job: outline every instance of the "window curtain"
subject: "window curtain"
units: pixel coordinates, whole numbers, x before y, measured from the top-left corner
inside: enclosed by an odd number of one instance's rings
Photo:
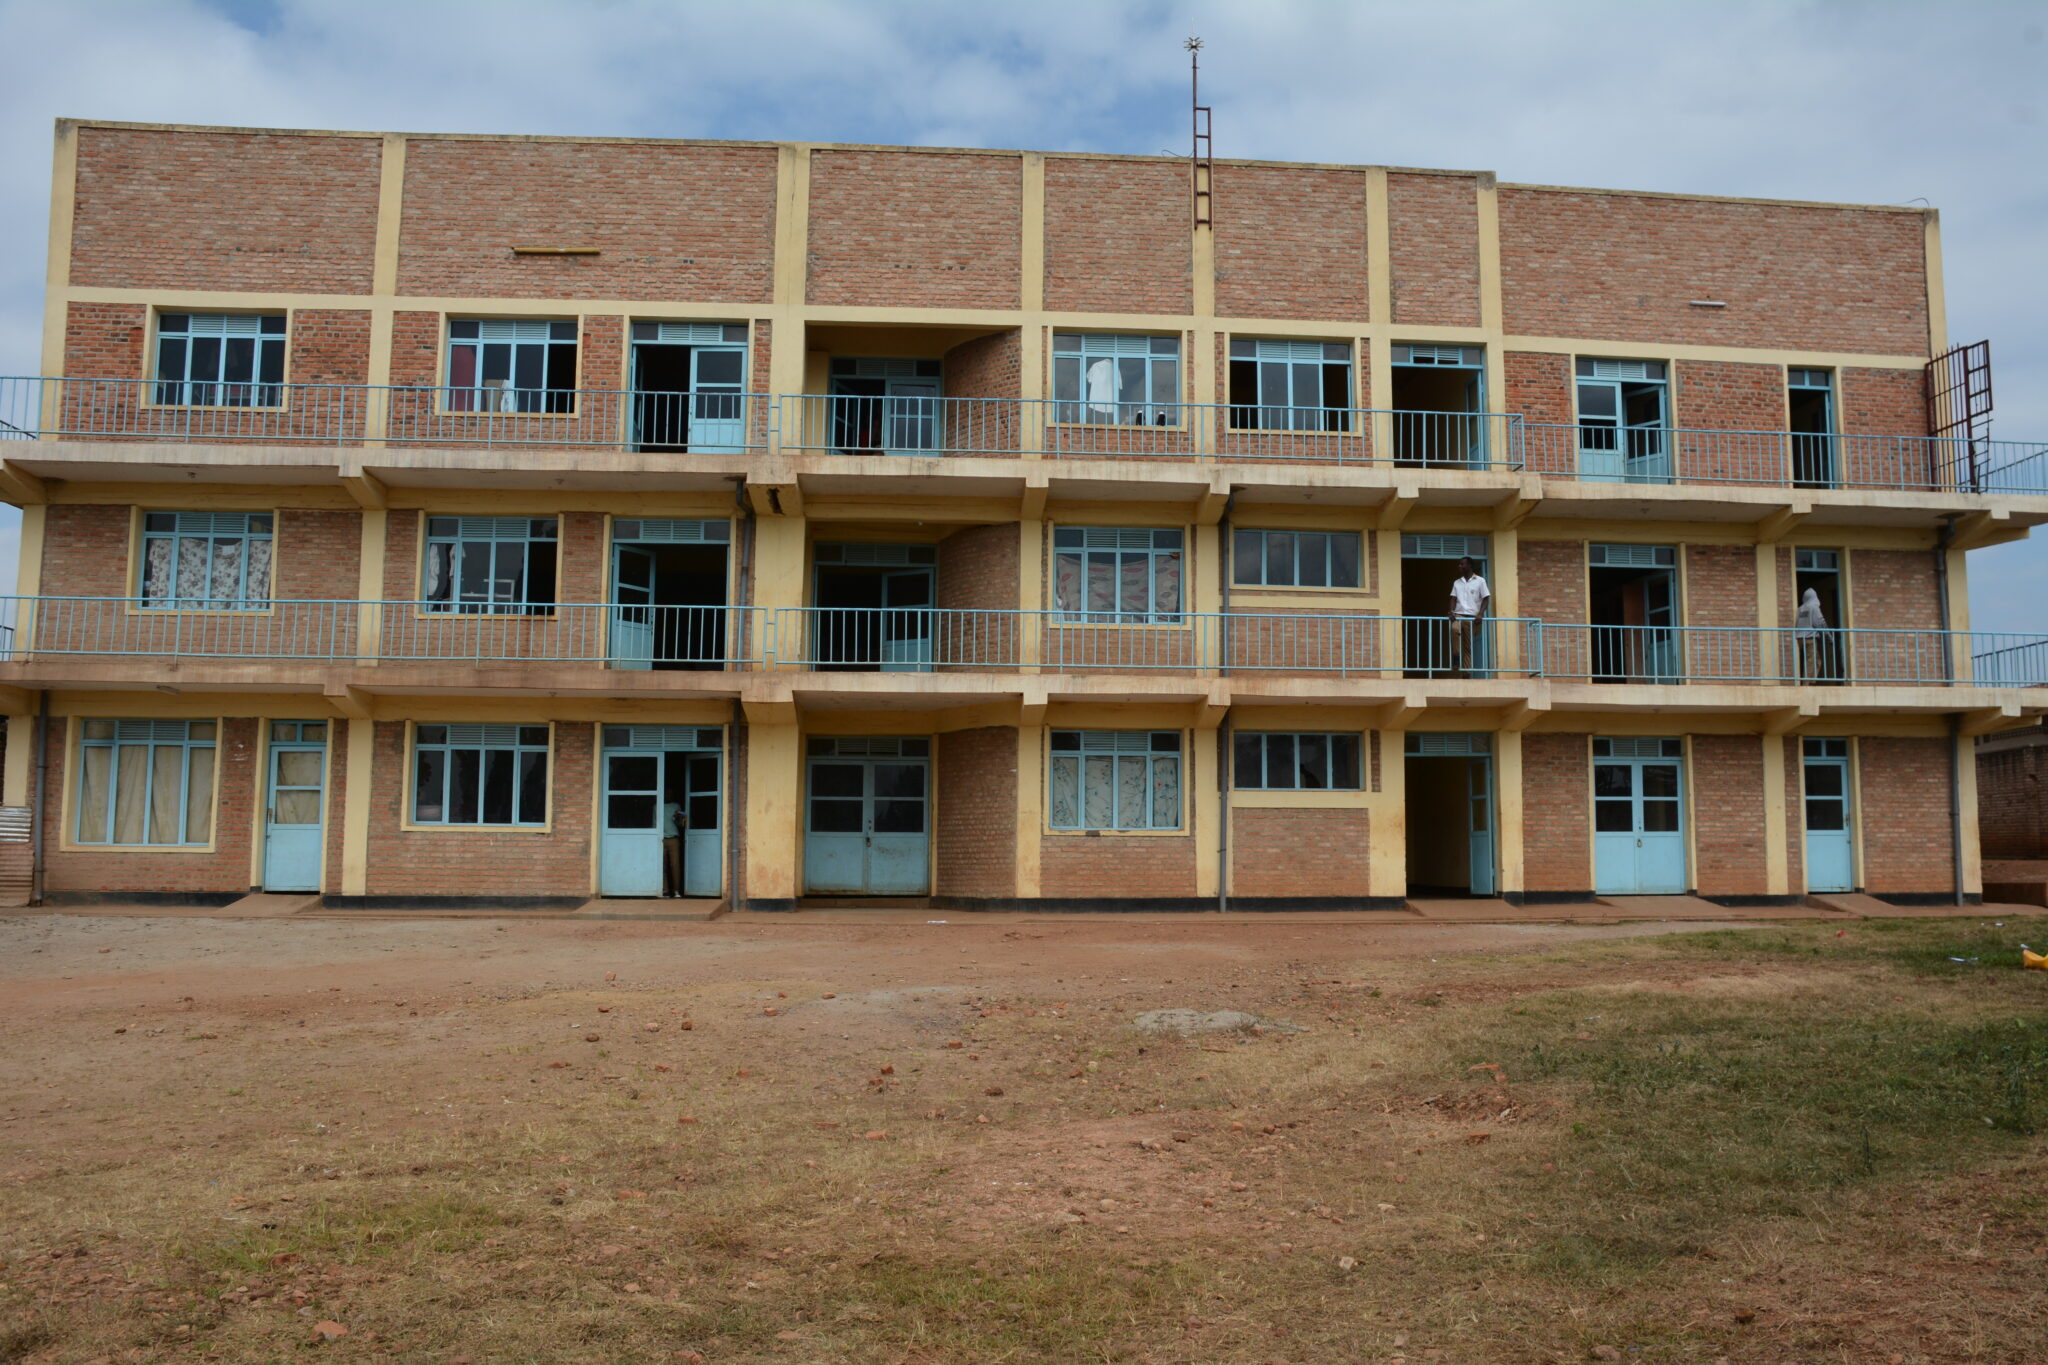
[[[1181,609],[1182,560],[1178,552],[1156,556],[1155,598],[1157,611],[1168,614],[1178,614]]]
[[[217,539],[212,542],[210,596],[217,607],[236,604],[241,599],[241,574],[243,563],[244,542],[237,539]]]
[[[184,750],[182,746],[162,745],[151,748],[151,774],[147,842],[154,844],[177,843],[182,838],[181,812],[184,772]]]
[[[108,840],[108,784],[111,776],[113,753],[106,747],[90,747],[83,749],[78,802],[78,839],[85,843],[102,843]]]
[[[1144,756],[1125,756],[1117,758],[1116,829],[1141,829],[1148,827],[1149,804],[1147,786],[1147,769],[1150,761]]]
[[[1180,764],[1177,757],[1156,757],[1152,760],[1151,787],[1151,827],[1157,829],[1179,828],[1180,823]]]
[[[204,537],[181,537],[175,541],[177,548],[176,597],[189,600],[201,600],[207,596],[208,585],[211,578],[210,549],[211,542]]]
[[[253,537],[246,542],[247,565],[246,584],[243,595],[246,601],[268,601],[270,595],[270,575],[273,541],[264,537]]]
[[[442,542],[428,544],[425,565],[424,597],[428,602],[440,602],[449,600],[450,586],[450,563],[453,546],[449,543]]]
[[[143,592],[146,600],[159,601],[172,597],[174,589],[173,561],[174,541],[168,538],[151,538],[146,543],[146,549]]]
[[[1080,782],[1078,757],[1059,756],[1052,759],[1051,822],[1055,828],[1071,828],[1077,824]]]
[[[1080,611],[1082,604],[1083,556],[1076,554],[1063,553],[1056,556],[1054,576],[1054,600],[1057,608],[1063,612]]]
[[[113,842],[117,844],[143,844],[146,837],[149,747],[145,745],[120,745],[116,750]]]

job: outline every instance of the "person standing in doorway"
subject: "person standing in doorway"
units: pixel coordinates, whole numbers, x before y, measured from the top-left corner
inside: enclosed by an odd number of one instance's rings
[[[683,894],[682,859],[682,832],[687,823],[680,802],[665,799],[661,812],[661,833],[663,856],[663,898],[680,898]]]
[[[1796,611],[1794,629],[1800,657],[1800,675],[1801,679],[1816,680],[1829,676],[1832,671],[1827,666],[1827,623],[1817,591],[1810,587],[1805,589]]]
[[[1490,592],[1486,580],[1477,573],[1470,557],[1463,557],[1458,562],[1458,576],[1451,585],[1449,597],[1449,626],[1451,650],[1451,673],[1462,676],[1475,666],[1478,635],[1490,601]]]

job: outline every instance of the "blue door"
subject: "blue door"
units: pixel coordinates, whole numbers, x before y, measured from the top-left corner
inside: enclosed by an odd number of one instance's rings
[[[1583,357],[1576,362],[1578,424],[1578,474],[1583,481],[1670,482],[1673,470],[1666,404],[1665,368],[1661,362],[1599,360]]]
[[[1854,856],[1847,739],[1803,740],[1803,772],[1806,887],[1811,892],[1848,892],[1854,889]]]
[[[600,847],[599,893],[606,896],[659,897],[663,887],[661,815],[663,803],[662,782],[663,754],[659,751],[607,749],[604,755],[604,785]]]
[[[1470,892],[1477,897],[1495,895],[1495,861],[1493,825],[1492,763],[1489,756],[1467,760],[1469,865]]]
[[[1593,766],[1595,818],[1595,890],[1602,894],[1679,894],[1687,889],[1687,863],[1684,839],[1681,742],[1674,739],[1596,739]]]
[[[263,887],[268,892],[319,891],[320,885],[327,728],[326,722],[286,722],[272,722],[265,823]]]
[[[745,406],[742,391],[746,352],[740,347],[719,348],[699,346],[692,351],[690,409],[688,444],[691,453],[733,454],[745,447]]]
[[[654,898],[664,890],[664,810],[675,805],[681,864],[681,891],[687,896],[718,897],[723,891],[722,798],[723,730],[716,727],[608,725],[603,728],[603,783],[599,865],[599,895]]]
[[[930,671],[932,659],[932,625],[933,573],[931,569],[919,568],[885,574],[882,583],[883,609],[881,613],[881,671]]]
[[[805,889],[812,894],[886,895],[922,895],[928,892],[929,739],[850,738],[809,740],[805,865]]]
[[[638,546],[615,543],[610,647],[611,667],[638,670],[652,669],[655,648],[655,616],[656,562],[653,554]]]

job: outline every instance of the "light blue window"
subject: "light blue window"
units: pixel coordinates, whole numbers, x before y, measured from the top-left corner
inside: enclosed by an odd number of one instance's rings
[[[1183,574],[1183,533],[1177,529],[1056,527],[1054,534],[1054,600],[1061,620],[1116,624],[1178,623],[1181,619]]]
[[[1294,531],[1243,529],[1232,533],[1233,582],[1241,586],[1360,587],[1361,537],[1357,532]]]
[[[1178,829],[1181,825],[1181,734],[1176,731],[1053,731],[1050,748],[1050,824],[1055,829],[1098,830]]]
[[[1832,371],[1824,369],[1788,367],[1788,415],[1794,483],[1801,486],[1832,487],[1839,481],[1835,436],[1836,418]]]
[[[1233,737],[1233,786],[1245,790],[1362,790],[1361,735],[1354,733],[1270,733],[1237,731]]]
[[[1589,478],[1661,481],[1671,476],[1667,368],[1663,362],[1580,358],[1575,362],[1581,475]]]
[[[281,406],[286,336],[285,315],[166,313],[159,315],[155,404],[185,406]]]
[[[452,411],[519,413],[565,413],[573,410],[577,362],[577,324],[571,321],[496,319],[457,319],[449,322],[447,407]]]
[[[479,613],[551,615],[555,599],[558,529],[555,517],[428,517],[422,593],[431,610]]]
[[[91,719],[81,722],[76,809],[76,839],[79,844],[135,846],[204,845],[212,838],[217,722]]]
[[[274,517],[267,513],[240,513],[149,511],[144,513],[141,595],[145,609],[217,610],[259,610],[269,606]]]
[[[1235,430],[1352,431],[1352,349],[1349,344],[1267,339],[1233,339],[1230,344],[1229,379],[1230,423]]]
[[[547,820],[549,727],[545,725],[475,724],[417,724],[414,731],[412,818],[415,824],[461,826],[541,825]]]
[[[1168,426],[1178,425],[1180,337],[1055,332],[1053,362],[1055,421],[1067,423]]]

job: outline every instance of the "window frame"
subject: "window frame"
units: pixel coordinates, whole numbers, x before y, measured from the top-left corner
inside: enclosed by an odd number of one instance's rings
[[[434,722],[408,722],[403,829],[425,831],[547,832],[552,828],[553,782],[556,770],[554,722],[510,723]],[[511,822],[483,820],[488,800],[485,790],[490,767],[489,753],[511,753]],[[451,820],[455,779],[454,752],[477,751],[475,808],[477,820]],[[440,754],[440,818],[423,818],[420,811],[422,763],[426,754]],[[541,811],[537,820],[520,819],[528,779],[522,768],[521,755],[540,754]],[[544,731],[542,740],[529,740],[527,731]],[[492,731],[512,731],[511,740],[492,735]],[[439,738],[427,738],[422,732],[440,732]]]
[[[554,617],[558,614],[562,551],[560,516],[500,517],[422,512],[420,527],[419,592],[414,613],[418,616],[525,617]],[[455,548],[469,544],[492,545],[492,592],[487,598],[464,600],[455,593],[460,567],[466,557]],[[519,544],[529,547],[522,556],[522,594],[517,600],[499,598],[495,592],[496,545]],[[533,598],[532,545],[541,544],[553,547],[553,565],[546,587],[548,594],[546,601]],[[431,560],[437,545],[451,546],[447,570],[447,598],[432,597],[430,589]],[[526,522],[529,530],[523,535],[497,534],[515,522]],[[435,522],[457,522],[455,534],[436,533]],[[532,528],[543,521],[552,525],[553,535],[537,535]],[[491,534],[462,534],[463,528],[478,532],[488,522]]]
[[[1051,592],[1053,600],[1052,623],[1061,626],[1098,626],[1183,627],[1189,622],[1187,528],[1073,526],[1054,524],[1049,540]],[[1146,555],[1149,559],[1146,575],[1147,603],[1143,611],[1127,611],[1120,606],[1102,611],[1087,606],[1091,563],[1097,555],[1109,558],[1114,589],[1121,602],[1121,582],[1114,575],[1125,555]],[[1079,588],[1081,603],[1069,608],[1060,604],[1060,568],[1062,556],[1080,556]],[[1178,607],[1163,610],[1159,605],[1160,563],[1168,558],[1178,560]],[[1088,544],[1089,538],[1130,537],[1146,536],[1148,545]],[[1079,543],[1062,544],[1063,537],[1079,537]],[[1174,537],[1173,545],[1162,544],[1162,537]]]
[[[64,847],[99,851],[176,852],[211,852],[216,846],[220,816],[221,732],[224,723],[219,717],[172,720],[129,717],[76,717],[68,738],[75,759],[68,763],[67,817],[62,828]],[[143,748],[144,793],[142,800],[145,839],[138,843],[116,841],[121,769],[120,749]],[[147,837],[155,821],[154,789],[157,778],[156,749],[179,748],[178,840],[151,842]],[[104,839],[86,838],[86,770],[91,752],[109,752],[105,774]],[[203,795],[207,806],[205,839],[191,840],[194,752],[204,750],[209,756],[210,771],[205,775]],[[148,726],[146,734],[122,736],[122,726]],[[211,734],[194,737],[193,726],[210,726]],[[111,726],[107,736],[91,736],[93,727]]]
[[[1353,731],[1259,731],[1233,730],[1231,752],[1231,790],[1248,792],[1335,793],[1364,792],[1367,787],[1367,751],[1364,734]],[[1331,781],[1321,787],[1301,783],[1301,743],[1304,739],[1321,741],[1324,746],[1326,769]],[[1276,785],[1270,782],[1275,759],[1275,740],[1287,740],[1293,756],[1294,780],[1290,785]],[[1243,755],[1241,747],[1246,740],[1258,742],[1260,779],[1256,784],[1241,781]],[[1349,785],[1340,785],[1335,779],[1340,767],[1336,747],[1338,741],[1347,741],[1352,745],[1351,764],[1355,781]]]
[[[241,513],[137,507],[133,536],[130,614],[164,612],[258,615],[274,614],[276,600],[278,515],[275,510]],[[150,546],[153,541],[170,541],[171,588],[176,589],[180,558],[179,543],[187,539],[215,542],[239,539],[244,547],[240,557],[238,594],[233,598],[167,596],[153,601],[148,590]],[[152,517],[220,519],[242,517],[246,526],[240,533],[217,529],[182,528],[174,520],[168,529],[151,529]],[[250,544],[259,540],[269,543],[264,594],[258,596],[249,594]],[[267,524],[261,530],[249,525],[260,519]]]
[[[1051,422],[1066,426],[1133,427],[1179,430],[1183,424],[1183,341],[1181,335],[1054,331],[1051,355],[1052,399]],[[1087,394],[1088,374],[1094,363],[1110,361],[1119,395],[1106,409],[1112,414],[1107,420],[1093,415],[1105,406],[1091,402]],[[1125,362],[1135,362],[1141,370],[1146,398],[1127,402],[1122,395]],[[1061,396],[1063,362],[1072,362],[1075,393],[1072,397]],[[1155,395],[1161,370],[1170,376],[1171,396],[1163,401]],[[1127,412],[1139,420],[1125,420]]]
[[[1046,817],[1048,831],[1063,834],[1182,834],[1187,831],[1186,734],[1179,730],[1090,730],[1061,728],[1047,730]],[[1144,762],[1146,799],[1144,824],[1120,824],[1121,787],[1117,776],[1125,762]],[[1110,762],[1109,796],[1111,807],[1108,825],[1090,823],[1087,814],[1087,767],[1090,759]],[[1156,812],[1155,787],[1160,763],[1170,761],[1174,775],[1173,825],[1154,824]],[[1060,764],[1064,759],[1073,763],[1072,823],[1059,822]],[[1071,745],[1062,742],[1071,736]]]
[[[1225,386],[1230,430],[1236,432],[1305,433],[1323,435],[1356,435],[1358,425],[1352,418],[1358,389],[1356,381],[1357,349],[1354,343],[1275,338],[1231,337],[1226,351]],[[1313,406],[1295,402],[1298,370],[1314,367],[1317,372],[1315,388],[1322,401]],[[1270,365],[1284,367],[1288,392],[1281,401],[1269,401],[1264,391]],[[1249,402],[1240,400],[1237,393],[1239,365],[1250,365],[1254,392]],[[1330,404],[1331,371],[1336,370],[1342,391],[1342,404]],[[1295,425],[1297,413],[1324,414],[1311,425]],[[1281,426],[1268,423],[1266,414],[1287,413]],[[1296,353],[1312,346],[1321,353],[1315,357]],[[1333,421],[1328,414],[1341,414],[1341,421]]]
[[[580,319],[443,315],[441,328],[442,356],[437,396],[439,415],[497,417],[536,416],[577,416],[580,404],[583,352]],[[497,344],[512,348],[506,359],[507,381],[517,377],[521,350],[540,350],[540,385],[512,387],[499,391],[486,388],[487,347]],[[566,384],[554,384],[555,348],[568,348]],[[473,351],[468,382],[458,382],[458,351]],[[493,406],[486,396],[498,391],[513,397],[513,407]],[[544,327],[545,335],[521,336],[517,328]],[[510,336],[488,336],[487,330],[514,328]],[[524,406],[520,394],[539,395],[534,406]],[[473,333],[458,336],[457,328],[475,328]]]
[[[292,312],[203,312],[189,309],[157,308],[151,315],[146,403],[148,407],[223,411],[284,410],[287,406]],[[249,380],[231,380],[223,376],[229,360],[229,343],[244,336],[253,338]],[[195,341],[217,340],[216,369],[223,377],[211,379],[192,378]],[[183,377],[172,378],[164,373],[165,342],[183,344]],[[251,402],[194,401],[195,391],[200,390],[246,391]],[[236,332],[226,325],[231,319],[251,318],[256,326],[254,332]],[[221,326],[195,330],[191,324],[202,319]],[[183,326],[166,327],[167,321],[182,318]],[[265,378],[265,368],[274,368],[275,378]],[[218,398],[226,395],[208,392],[207,397]]]
[[[1231,583],[1233,587],[1323,591],[1361,591],[1365,581],[1365,540],[1363,532],[1312,528],[1256,527],[1231,528]],[[1270,577],[1271,538],[1275,536],[1293,536],[1293,581],[1279,582]],[[1303,537],[1323,537],[1323,583],[1302,583]],[[1336,563],[1334,545],[1338,537],[1348,538],[1355,548],[1351,566],[1353,582],[1345,583],[1334,582]],[[1243,552],[1244,537],[1258,537],[1257,553],[1249,556]],[[1241,575],[1248,560],[1256,565],[1259,577],[1248,580]]]

